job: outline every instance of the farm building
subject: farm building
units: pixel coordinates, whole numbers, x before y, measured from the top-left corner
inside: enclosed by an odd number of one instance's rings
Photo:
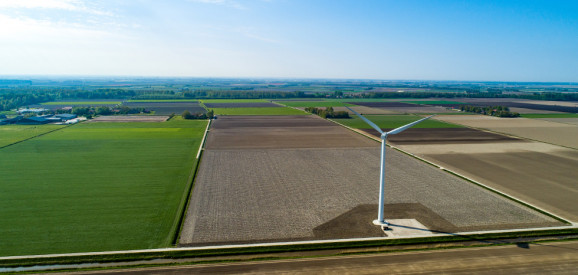
[[[75,114],[57,114],[52,117],[58,118],[62,121],[70,120],[73,119],[77,118],[77,115]]]
[[[49,119],[48,119],[45,117],[26,117],[28,118],[23,118],[17,121],[16,124],[29,125],[46,124],[54,121]]]

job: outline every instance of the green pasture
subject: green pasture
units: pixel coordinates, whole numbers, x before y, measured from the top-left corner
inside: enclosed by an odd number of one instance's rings
[[[34,137],[54,130],[59,129],[66,126],[60,125],[45,124],[47,125],[0,125],[0,148],[14,143]]]
[[[554,114],[520,114],[521,117],[528,118],[578,118],[578,114],[574,113],[556,113]]]
[[[284,101],[282,102],[275,102],[291,107],[333,107],[350,106],[354,106],[354,105],[342,102],[332,101],[334,102],[328,101]]]
[[[82,123],[7,147],[0,149],[0,256],[76,252],[156,248],[170,246],[175,235],[189,184],[189,177],[196,164],[196,154],[208,121],[186,121],[175,117],[171,121],[160,123]]]
[[[424,117],[413,115],[365,115],[365,117],[376,124],[383,129],[393,129],[415,121],[420,119]],[[462,126],[452,124],[431,119],[430,119],[413,126],[415,128],[462,128]],[[366,129],[373,128],[360,118],[357,116],[353,115],[352,118],[346,119],[333,119],[333,120],[350,127],[360,129]]]
[[[214,112],[215,115],[309,115],[305,112],[300,110],[286,107],[257,107],[255,108],[211,108]]]
[[[203,103],[255,103],[270,102],[270,100],[260,99],[202,99],[204,100],[199,100]]]
[[[132,103],[170,103],[189,102],[198,102],[198,100],[196,99],[156,99],[154,100],[127,100],[127,102]]]
[[[117,105],[123,103],[120,101],[52,101],[54,102],[49,102],[41,103],[41,105]]]
[[[442,101],[437,101],[433,100],[435,101],[400,101],[404,103],[419,104],[431,105],[450,104],[468,104],[466,103],[455,101],[446,101],[440,100]]]

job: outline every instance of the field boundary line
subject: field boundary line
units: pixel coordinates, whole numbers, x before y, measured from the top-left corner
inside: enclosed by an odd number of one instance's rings
[[[179,204],[178,219],[175,219],[176,224],[174,224],[171,230],[173,237],[171,241],[171,245],[177,245],[180,235],[188,207],[191,194],[193,188],[194,180],[196,176],[200,162],[199,158],[202,151],[201,149],[203,146],[205,137],[211,123],[211,121],[209,118],[203,139],[199,147],[199,152],[196,157],[196,163],[191,169],[189,176],[187,180],[187,186],[186,190],[182,196]]]
[[[46,135],[69,127],[75,124],[68,124],[63,127],[39,134],[35,136],[30,137],[16,142],[0,147],[0,149],[2,149],[18,144],[32,139]]]
[[[550,212],[543,209],[530,203],[503,192],[499,190],[479,182],[452,170],[443,167],[439,165],[414,154],[406,151],[398,147],[394,146],[390,144],[385,144],[389,147],[410,156],[433,166],[448,173],[461,178],[472,183],[497,194],[523,205],[540,213],[555,219],[561,222],[573,225],[574,223],[568,220]],[[358,133],[377,141],[382,142],[379,140],[375,137],[369,135],[360,130],[352,128],[332,120],[327,119],[334,122]]]

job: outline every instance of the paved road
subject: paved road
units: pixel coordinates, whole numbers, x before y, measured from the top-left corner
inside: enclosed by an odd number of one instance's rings
[[[576,274],[578,270],[578,242],[556,242],[552,243],[533,244],[516,246],[515,245],[414,252],[345,256],[252,262],[179,266],[85,272],[82,274],[251,274],[368,274],[437,274],[442,273],[473,274]]]

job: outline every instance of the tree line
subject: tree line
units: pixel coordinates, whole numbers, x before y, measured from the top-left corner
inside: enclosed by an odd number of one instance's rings
[[[183,119],[213,119],[214,117],[214,112],[212,109],[204,113],[199,112],[193,113],[189,112],[191,111],[185,110],[181,115]]]
[[[333,107],[328,107],[324,110],[320,108],[312,107],[307,107],[306,106],[305,111],[310,113],[315,114],[323,118],[350,118],[349,113],[345,111],[334,111]]]
[[[476,113],[486,115],[500,117],[518,117],[521,115],[518,113],[514,112],[510,112],[509,108],[504,106],[485,106],[461,105],[460,108],[461,111]]]

